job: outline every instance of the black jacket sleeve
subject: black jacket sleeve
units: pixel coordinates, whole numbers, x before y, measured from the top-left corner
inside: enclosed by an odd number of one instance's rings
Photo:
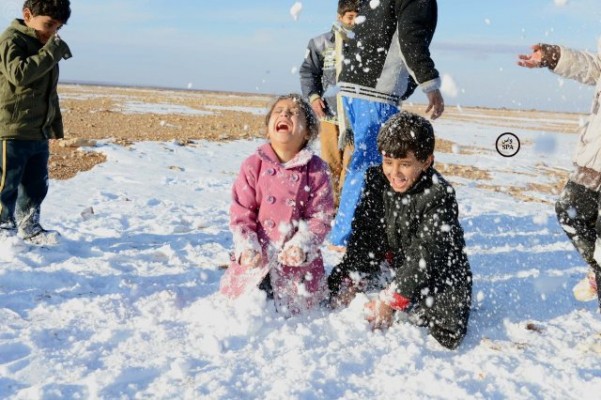
[[[430,55],[429,47],[435,31],[437,23],[437,4],[436,0],[397,0],[395,10],[398,21],[398,34],[401,51],[408,67],[415,75],[416,80],[420,84],[438,78],[439,74]]]
[[[323,75],[323,65],[324,61],[322,51],[318,47],[316,38],[314,38],[309,41],[306,52],[305,58],[299,70],[300,81],[301,85],[301,91],[304,97],[308,99],[311,95],[316,94],[322,97],[323,91],[322,79]]]

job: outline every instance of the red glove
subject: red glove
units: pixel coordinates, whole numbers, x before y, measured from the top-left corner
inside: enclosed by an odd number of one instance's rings
[[[404,311],[409,307],[410,303],[409,299],[399,294],[394,290],[390,287],[386,289],[381,291],[379,295],[379,299],[391,308],[398,311]]]

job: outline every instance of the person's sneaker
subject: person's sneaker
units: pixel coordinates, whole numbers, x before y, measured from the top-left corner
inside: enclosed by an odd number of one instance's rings
[[[59,232],[52,230],[47,230],[42,227],[38,223],[28,229],[20,231],[23,241],[29,244],[42,246],[47,245],[56,245],[60,240],[60,236]]]
[[[591,301],[597,299],[597,286],[596,281],[595,274],[593,270],[589,270],[586,277],[576,284],[573,289],[573,293],[575,298],[579,301],[586,302]]]

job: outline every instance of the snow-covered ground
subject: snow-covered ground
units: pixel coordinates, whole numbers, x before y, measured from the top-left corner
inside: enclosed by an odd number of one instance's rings
[[[458,351],[445,350],[421,328],[401,323],[386,331],[372,331],[362,317],[361,297],[347,309],[283,319],[259,292],[239,304],[229,304],[216,293],[232,242],[228,227],[229,190],[241,162],[261,141],[219,143],[199,142],[183,147],[173,143],[137,143],[127,149],[106,141],[97,148],[108,156],[107,162],[68,181],[53,181],[43,211],[44,226],[62,231],[64,241],[52,248],[28,247],[17,241],[0,246],[0,398],[31,399],[117,399],[122,398],[201,399],[397,399],[401,398],[488,399],[570,399],[599,398],[601,391],[601,322],[596,302],[580,303],[573,299],[571,289],[587,269],[560,229],[550,203],[520,201],[506,193],[482,189],[469,177],[450,177],[456,186],[474,279],[474,299],[468,334]],[[529,183],[548,183],[549,178],[541,172],[541,165],[569,170],[575,135],[512,129],[523,142],[519,155],[505,159],[494,151],[495,138],[505,130],[476,117],[471,124],[443,119],[435,121],[436,134],[465,148],[475,146],[485,150],[477,154],[437,153],[438,162],[471,166],[491,172],[492,185],[525,187]],[[335,265],[340,255],[324,251],[328,269]],[[542,193],[537,196],[552,201],[555,196]]]

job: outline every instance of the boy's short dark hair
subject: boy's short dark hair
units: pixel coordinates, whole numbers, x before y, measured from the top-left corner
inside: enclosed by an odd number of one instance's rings
[[[308,143],[315,139],[316,139],[319,134],[320,128],[320,123],[318,118],[309,103],[299,94],[295,93],[292,93],[287,95],[283,95],[279,97],[273,102],[268,111],[265,118],[265,126],[268,126],[273,110],[278,102],[282,100],[292,100],[298,104],[305,118],[307,125],[308,136],[309,136]]]
[[[70,4],[70,0],[26,0],[23,5],[23,9],[28,8],[31,12],[33,16],[48,16],[55,20],[59,21],[66,25],[71,13]]]
[[[359,6],[359,1],[357,0],[339,0],[338,3],[338,7],[337,11],[338,15],[343,16],[344,16],[345,13],[350,12],[358,12]]]
[[[418,115],[406,111],[402,111],[389,119],[381,128],[377,140],[378,149],[383,156],[394,158],[406,158],[411,151],[419,161],[425,161],[429,156],[433,154],[435,145],[435,138],[433,128],[429,121]]]

